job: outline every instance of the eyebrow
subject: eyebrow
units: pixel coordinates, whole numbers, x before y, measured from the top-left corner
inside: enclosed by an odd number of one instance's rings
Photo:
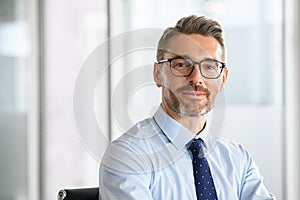
[[[185,58],[191,59],[188,57],[178,55],[174,56],[176,57],[172,57],[172,59],[187,59]]]
[[[174,57],[172,56],[171,58],[177,58],[175,59],[179,58],[184,59],[188,59],[192,60],[189,56],[185,55],[180,55],[176,54],[169,52],[174,55]]]
[[[191,59],[191,57],[186,55],[182,55],[174,54],[176,56],[171,58],[174,59],[180,59],[178,58],[183,59],[188,59],[193,60],[191,61],[196,62],[198,61],[194,61],[195,60]],[[216,59],[207,57],[201,60],[205,60],[218,61]]]

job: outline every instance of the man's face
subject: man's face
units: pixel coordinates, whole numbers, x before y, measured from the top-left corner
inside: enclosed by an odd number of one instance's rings
[[[184,77],[177,77],[172,74],[170,68],[170,62],[165,62],[160,64],[155,63],[154,72],[154,78],[157,85],[162,87],[162,105],[166,112],[173,117],[181,117],[185,116],[192,117],[196,117],[201,116],[209,112],[214,106],[218,94],[222,89],[226,81],[228,72],[225,67],[220,77],[216,79],[209,79],[202,77],[199,70],[199,66],[197,64],[190,76]],[[179,56],[188,58],[196,62],[199,62],[205,59],[212,59],[224,62],[223,57],[223,52],[221,47],[217,40],[212,37],[207,37],[197,34],[188,35],[182,34],[172,37],[168,43],[167,52],[164,56],[164,59],[173,58]]]

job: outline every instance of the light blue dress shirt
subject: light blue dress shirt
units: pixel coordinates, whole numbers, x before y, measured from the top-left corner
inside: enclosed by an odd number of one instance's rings
[[[145,119],[137,124],[119,138],[111,143],[107,149],[103,157],[100,168],[100,183],[99,188],[100,196],[100,200],[191,200],[197,200],[194,182],[192,159],[190,152],[187,149],[191,141],[195,135],[165,113],[161,106],[152,118]],[[251,156],[243,146],[227,140],[212,136],[208,132],[208,128],[206,128],[195,137],[200,137],[204,142],[204,152],[210,166],[218,197],[219,200],[266,200],[277,199],[265,188],[261,175]]]

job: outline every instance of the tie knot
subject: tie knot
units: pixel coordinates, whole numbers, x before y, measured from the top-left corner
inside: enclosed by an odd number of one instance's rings
[[[188,149],[190,150],[193,156],[198,156],[200,151],[201,149],[202,151],[203,141],[200,139],[193,139],[193,140]]]

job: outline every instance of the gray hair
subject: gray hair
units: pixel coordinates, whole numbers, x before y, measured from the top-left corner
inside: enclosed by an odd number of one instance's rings
[[[223,57],[225,60],[225,53],[226,55],[225,48],[225,44],[223,36],[223,30],[220,24],[216,21],[212,19],[209,19],[203,16],[199,16],[191,15],[192,16],[185,17],[179,20],[176,25],[175,27],[170,27],[165,30],[159,41],[158,46],[157,53],[156,58],[157,56],[157,61],[163,59],[164,54],[166,51],[168,43],[170,39],[171,38],[176,35],[183,34],[199,34],[205,36],[210,36],[216,39],[219,43],[223,50]]]

